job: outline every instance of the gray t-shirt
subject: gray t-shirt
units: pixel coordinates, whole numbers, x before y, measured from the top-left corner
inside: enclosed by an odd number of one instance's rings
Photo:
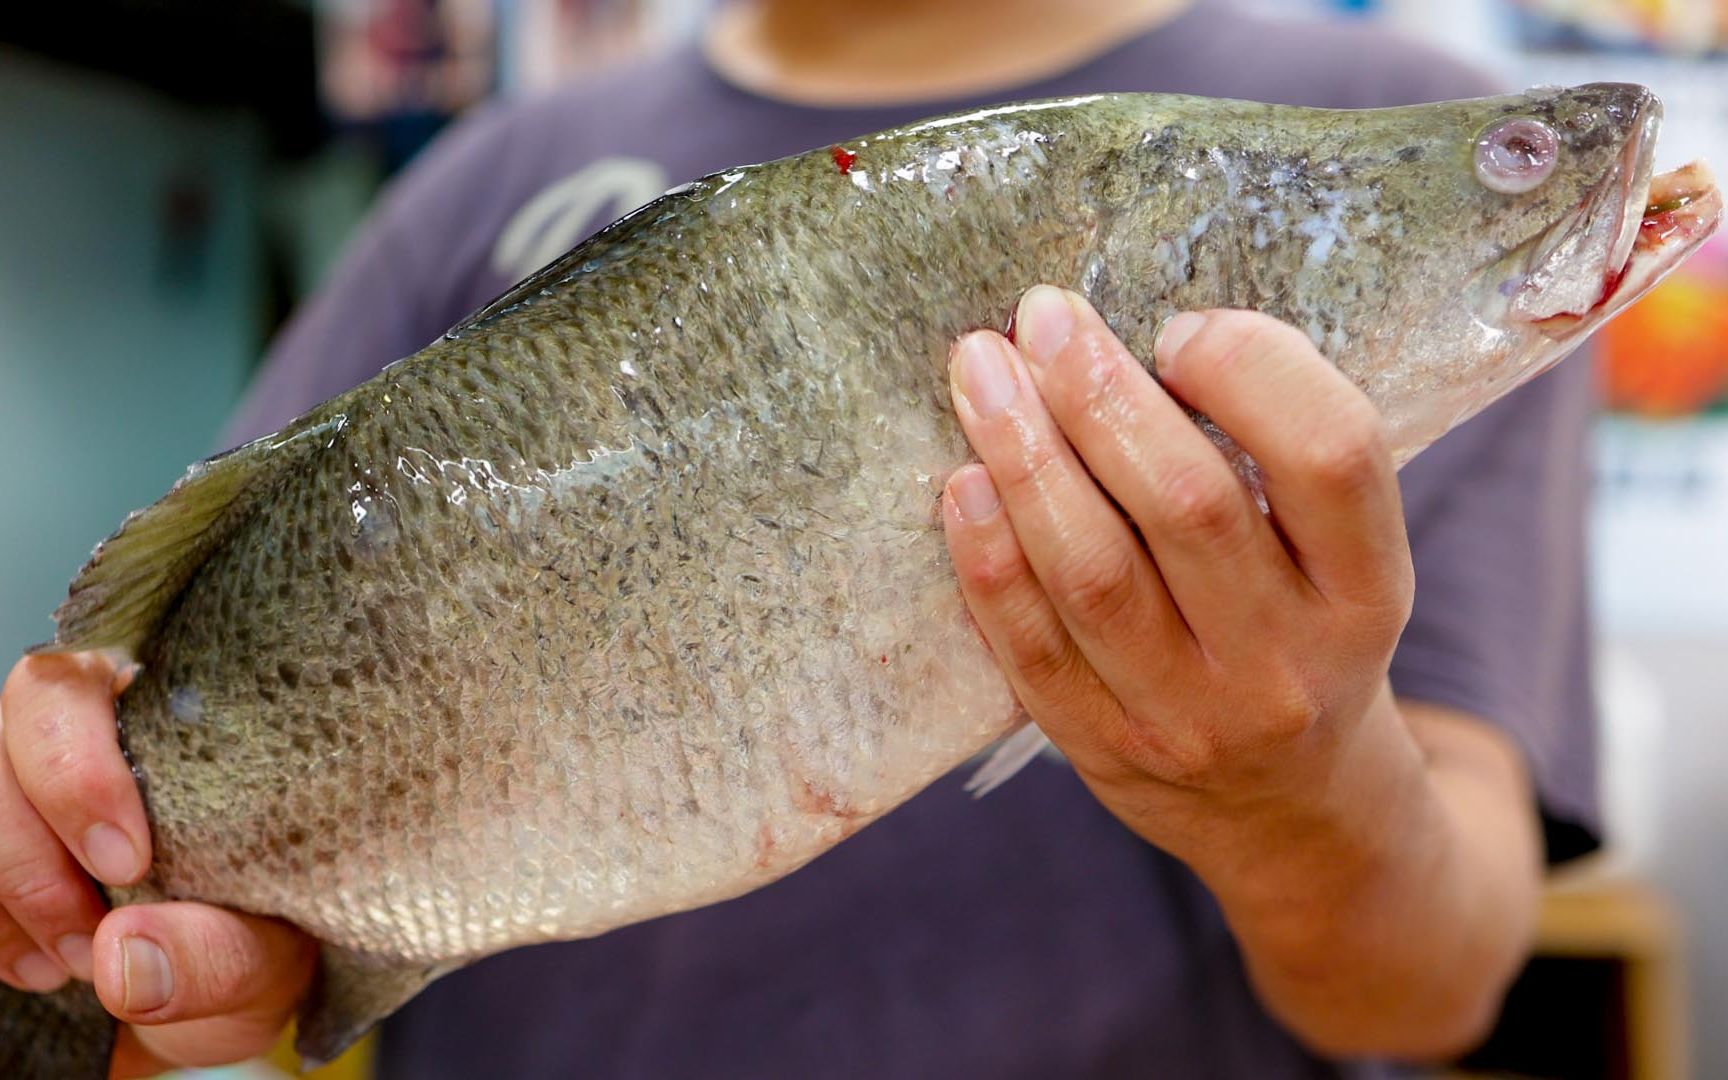
[[[951,776],[797,874],[738,900],[568,944],[536,947],[493,958],[438,982],[384,1027],[382,1077],[979,1076],[1281,1077],[1384,1074],[1380,1065],[1316,1061],[1256,1001],[1216,904],[1185,867],[1132,835],[1095,802],[1064,764],[1040,760],[1001,790],[975,803]],[[417,349],[575,240],[672,184],[712,171],[809,149],[969,104],[1100,91],[1165,91],[1339,107],[1382,106],[1492,92],[1483,75],[1367,27],[1276,22],[1207,4],[1060,77],[978,98],[891,108],[816,108],[773,102],[723,83],[692,50],[532,101],[495,106],[460,123],[394,184],[327,284],[283,333],[229,433],[235,439],[261,434]],[[1391,669],[1398,693],[1459,708],[1505,728],[1525,750],[1539,791],[1551,860],[1594,846],[1594,745],[1582,548],[1590,371],[1573,361],[1515,393],[1438,443],[1401,474],[1418,581],[1415,610]]]

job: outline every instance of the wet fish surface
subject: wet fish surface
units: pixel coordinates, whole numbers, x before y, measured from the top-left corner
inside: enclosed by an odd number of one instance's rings
[[[966,618],[935,513],[943,480],[971,456],[948,399],[947,347],[968,329],[1004,326],[1021,291],[1046,281],[1083,292],[1138,356],[1178,309],[1254,307],[1300,326],[1387,416],[1399,462],[1558,358],[1696,247],[1717,223],[1721,199],[1700,166],[1651,178],[1659,104],[1640,86],[1597,85],[1396,109],[1332,111],[1158,95],[1091,95],[952,115],[685,184],[607,228],[426,348],[263,439],[203,463],[96,550],[58,614],[53,650],[118,648],[143,664],[118,706],[121,739],[147,803],[156,857],[149,878],[114,901],[191,898],[291,920],[321,942],[320,974],[300,1017],[299,1048],[310,1061],[328,1059],[440,974],[511,946],[579,937],[739,895],[793,871],[1025,723],[1009,689]],[[45,997],[0,990],[0,1072],[10,1076],[103,1076],[113,1027],[83,985]],[[1541,182],[1517,191],[1542,148],[1538,128],[1554,137]]]

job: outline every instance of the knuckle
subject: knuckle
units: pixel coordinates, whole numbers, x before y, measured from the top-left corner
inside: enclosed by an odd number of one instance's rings
[[[1278,746],[1300,738],[1316,728],[1325,716],[1326,710],[1319,696],[1303,681],[1286,678],[1265,718],[1265,731],[1273,745]]]
[[[75,745],[59,744],[46,751],[27,768],[21,763],[18,768],[19,781],[45,815],[56,817],[74,815],[82,821],[94,810],[111,803],[113,785],[110,772],[103,764]]]
[[[1382,636],[1395,640],[1402,633],[1412,614],[1415,594],[1415,576],[1411,557],[1407,549],[1389,562],[1380,594],[1371,606],[1375,630]]]
[[[1125,733],[1119,752],[1127,759],[1139,763],[1142,769],[1169,785],[1192,790],[1203,789],[1213,780],[1224,757],[1221,737],[1211,729],[1169,726],[1153,723],[1137,723]]]
[[[19,740],[34,748],[45,748],[50,751],[65,744],[71,738],[73,731],[71,718],[64,710],[56,708],[29,708],[22,707],[7,711],[8,726],[15,732],[10,743],[15,747],[22,745]]]
[[[1390,454],[1382,420],[1371,406],[1365,400],[1329,417],[1326,430],[1310,440],[1304,454],[1303,467],[1315,481],[1334,489],[1359,490],[1374,484],[1389,464]]]
[[[1006,545],[989,545],[974,558],[967,559],[956,568],[964,590],[986,600],[994,600],[1011,591],[1026,580],[1029,574],[1029,568],[1024,558],[1017,550]]]
[[[1136,596],[1134,566],[1126,552],[1106,551],[1070,561],[1053,575],[1052,591],[1059,603],[1084,623],[1099,629],[1117,625],[1132,608]]]
[[[1365,583],[1348,593],[1341,593],[1338,597],[1347,607],[1349,622],[1336,628],[1345,640],[1369,643],[1375,652],[1390,652],[1405,629],[1413,611],[1415,591],[1415,575],[1409,551],[1405,548],[1387,559]]]
[[[1396,561],[1391,586],[1391,594],[1388,605],[1388,612],[1393,624],[1392,633],[1394,638],[1402,634],[1413,613],[1415,594],[1415,575],[1412,558],[1408,550],[1404,550]]]
[[[1369,609],[1369,613],[1364,622],[1364,629],[1374,656],[1389,655],[1395,647],[1409,620],[1411,612],[1411,602],[1394,599]]]
[[[1006,651],[1008,662],[1029,685],[1043,692],[1062,687],[1070,678],[1074,662],[1073,646],[1066,638],[1038,620],[1023,616],[1009,626]]]
[[[1158,487],[1157,504],[1167,527],[1183,535],[1202,540],[1216,539],[1234,531],[1242,512],[1241,497],[1234,480],[1221,468],[1212,468],[1210,462],[1204,464],[1193,462],[1173,468]]]
[[[216,1011],[222,1011],[244,1005],[264,961],[259,950],[238,935],[223,930],[207,928],[193,939],[194,948],[184,958],[184,966],[189,972],[197,999],[183,1004]]]
[[[30,921],[63,919],[78,910],[80,898],[77,883],[41,860],[28,859],[0,868],[0,903],[9,911]]]
[[[1011,506],[1028,503],[1041,498],[1055,467],[1055,454],[1047,447],[1035,444],[1028,447],[1013,465],[1004,470],[1004,474],[998,482],[1004,504]]]
[[[1078,395],[1081,410],[1085,416],[1096,422],[1109,423],[1121,412],[1125,404],[1133,400],[1132,374],[1140,369],[1109,353],[1095,343],[1088,351],[1088,358]]]

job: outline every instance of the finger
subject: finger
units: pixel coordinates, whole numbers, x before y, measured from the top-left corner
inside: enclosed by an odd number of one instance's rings
[[[1074,454],[1041,401],[1017,351],[999,334],[982,330],[960,339],[952,366],[956,408],[967,437],[989,471],[1025,559],[1076,644],[1107,685],[1121,695],[1145,693],[1147,677],[1167,668],[1178,649],[1192,649],[1192,643],[1144,547]]]
[[[42,951],[9,914],[0,908],[0,981],[16,989],[33,992],[46,992],[57,988],[67,981],[68,975],[64,965]]]
[[[1299,564],[1324,595],[1377,600],[1406,586],[1410,571],[1399,494],[1383,421],[1368,399],[1295,328],[1255,312],[1223,310],[1179,315],[1168,324],[1156,347],[1159,376],[1182,400],[1210,416],[1256,460],[1264,472],[1266,496]]]
[[[118,745],[113,698],[117,674],[111,661],[95,653],[31,656],[19,662],[7,684],[4,705],[6,747],[21,789],[48,825],[91,875],[109,885],[131,884],[144,874],[150,857],[150,841],[140,792]]]
[[[21,792],[9,761],[0,753],[0,909],[8,916],[0,929],[0,962],[18,976],[17,987],[35,990],[48,989],[45,963],[60,979],[68,973],[90,978],[90,938],[106,909],[94,886]]]
[[[1287,609],[1292,589],[1307,595],[1310,587],[1228,462],[1182,407],[1165,392],[1083,298],[1047,285],[1028,290],[1017,311],[1018,341],[1038,390],[1086,467],[1136,523],[1179,613],[1211,656],[1222,657],[1256,645]]]
[[[269,1049],[283,1028],[310,981],[317,955],[310,939],[287,924],[189,901],[121,907],[104,919],[95,939],[95,987],[107,1010],[137,1028],[132,1046],[160,1061],[192,1065],[234,1061]]]
[[[988,472],[982,465],[968,465],[954,472],[945,487],[943,504],[946,540],[962,593],[973,617],[1023,707],[1053,741],[1072,757],[1106,761],[1113,732],[1123,730],[1123,716],[1115,696],[1103,685],[1068,632],[1026,559]]]

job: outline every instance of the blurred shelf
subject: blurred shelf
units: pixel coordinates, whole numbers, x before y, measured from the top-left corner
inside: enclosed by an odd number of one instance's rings
[[[1510,992],[1499,1026],[1484,1047],[1446,1077],[1525,1077],[1558,1080],[1685,1080],[1690,1076],[1683,923],[1665,894],[1639,879],[1606,872],[1601,863],[1588,861],[1557,875],[1545,890],[1532,962]]]

